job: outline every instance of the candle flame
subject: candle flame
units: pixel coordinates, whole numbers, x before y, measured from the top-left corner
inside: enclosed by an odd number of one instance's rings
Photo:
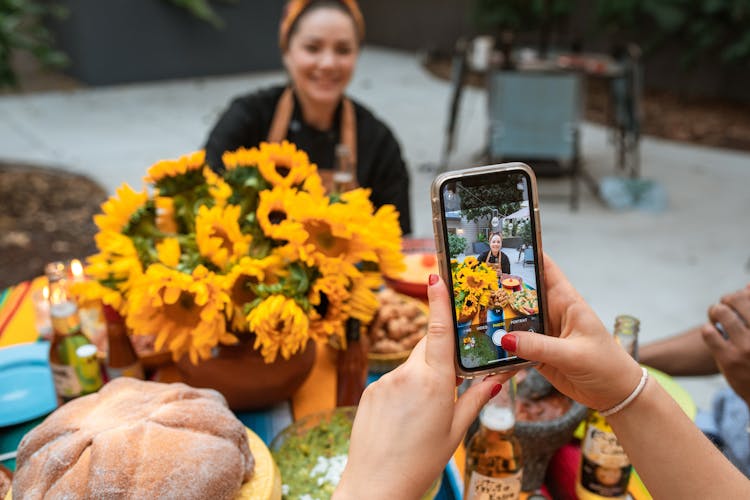
[[[83,276],[83,267],[81,261],[77,259],[73,259],[70,264],[70,266],[71,272],[74,278],[82,278]]]
[[[48,286],[44,286],[42,290],[42,295],[45,300],[48,300],[49,298],[49,288]]]

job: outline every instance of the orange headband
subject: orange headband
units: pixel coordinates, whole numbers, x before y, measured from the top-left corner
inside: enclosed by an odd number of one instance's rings
[[[301,15],[315,0],[290,0],[283,11],[279,30],[279,41],[282,52],[286,50],[288,46],[288,40],[291,28]],[[363,38],[365,29],[364,20],[356,0],[338,0],[347,10],[353,19],[359,36],[360,42]]]

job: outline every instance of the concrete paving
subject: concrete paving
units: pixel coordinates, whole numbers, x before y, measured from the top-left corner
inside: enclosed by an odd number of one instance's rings
[[[636,211],[616,212],[605,207],[584,188],[580,210],[572,213],[566,203],[543,198],[541,203],[544,246],[608,326],[618,313],[630,313],[642,319],[642,343],[661,338],[705,320],[706,308],[723,294],[750,283],[750,154],[694,146],[646,137],[641,144],[643,176],[663,184],[669,197],[668,210],[657,214]],[[42,164],[89,175],[111,192],[124,181],[140,189],[146,168],[159,159],[177,156],[201,147],[211,125],[233,95],[284,80],[282,72],[219,77],[0,97],[0,159]],[[411,173],[415,236],[431,236],[428,190],[433,174],[420,167],[438,162],[442,151],[450,85],[427,74],[414,54],[371,47],[364,50],[349,92],[389,124],[400,139]],[[469,88],[464,95],[458,126],[456,151],[450,158],[451,168],[473,166],[486,138],[486,92]],[[587,168],[597,177],[614,173],[614,152],[604,128],[586,122],[582,131],[582,152]],[[720,376],[692,380],[678,379],[701,407],[706,408],[715,389],[724,383]],[[568,187],[566,183],[544,179],[539,189],[561,191]]]

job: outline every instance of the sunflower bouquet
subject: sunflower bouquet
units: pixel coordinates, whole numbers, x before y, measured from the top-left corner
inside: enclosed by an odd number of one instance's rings
[[[491,294],[498,289],[497,275],[494,269],[483,262],[479,262],[475,256],[469,256],[459,263],[455,260],[451,260],[451,269],[454,288],[456,292],[454,296],[454,306],[459,323],[469,321],[477,315],[481,310],[489,305]]]
[[[236,344],[242,336],[249,336],[268,364],[281,355],[285,360],[305,346],[310,338],[325,340],[335,337],[345,346],[345,322],[350,316],[368,324],[379,306],[374,291],[381,287],[383,275],[396,276],[404,269],[398,213],[391,204],[375,209],[365,188],[327,195],[315,164],[291,143],[284,142],[224,153],[225,172],[216,175],[206,164],[203,150],[172,160],[161,161],[150,167],[144,180],[152,187],[139,193],[124,183],[102,207],[102,213],[93,218],[99,230],[95,238],[99,252],[88,259],[87,274],[92,278],[79,291],[85,298],[100,300],[120,311],[133,335],[156,335],[155,349],[169,348],[175,361],[185,355],[195,364],[210,357],[215,346]]]

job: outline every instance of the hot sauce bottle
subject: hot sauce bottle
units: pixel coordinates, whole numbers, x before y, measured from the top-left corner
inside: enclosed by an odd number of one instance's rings
[[[106,321],[106,326],[108,342],[107,363],[106,369],[109,380],[119,377],[124,376],[140,379],[144,379],[144,374],[142,365],[135,351],[128,334],[122,316],[111,306],[104,304],[103,309]]]
[[[368,363],[367,356],[367,346],[361,334],[361,322],[354,318],[349,318],[346,323],[346,349],[339,351],[337,362],[337,406],[352,406],[358,404],[366,384]]]

